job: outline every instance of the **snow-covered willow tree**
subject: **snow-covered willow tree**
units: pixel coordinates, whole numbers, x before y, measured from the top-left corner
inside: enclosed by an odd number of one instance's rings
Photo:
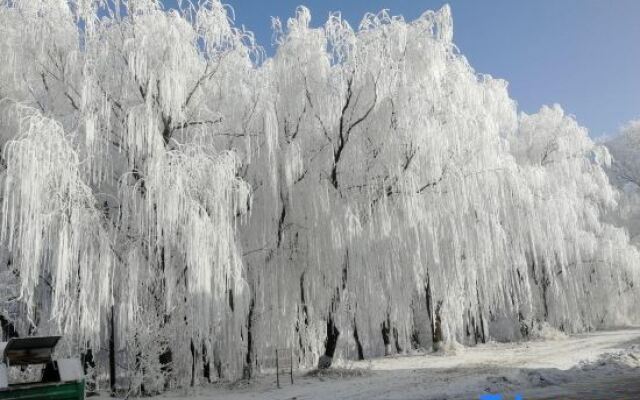
[[[221,109],[205,101],[222,80],[233,81],[231,74],[239,74],[252,65],[251,37],[231,27],[226,10],[218,3],[202,2],[201,7],[180,13],[163,11],[154,1],[106,2],[48,2],[21,0],[0,3],[0,17],[3,33],[0,78],[5,174],[2,233],[9,253],[9,267],[19,284],[19,293],[10,293],[20,305],[11,314],[20,334],[64,333],[68,352],[106,349],[109,342],[112,369],[118,363],[126,376],[131,390],[155,391],[170,383],[169,377],[188,384],[197,357],[222,349],[217,356],[233,374],[234,360],[244,353],[241,337],[246,286],[242,274],[242,261],[236,241],[236,222],[247,210],[249,186],[238,177],[238,156],[212,144],[216,124],[223,124]],[[228,303],[235,304],[236,313],[228,313]]]
[[[259,186],[254,201],[266,210],[251,216],[257,225],[250,230],[252,254],[247,259],[256,306],[248,323],[261,336],[252,342],[248,362],[263,366],[276,346],[299,347],[300,360],[308,364],[323,355],[359,358],[420,347],[438,347],[443,343],[475,343],[491,337],[506,340],[525,337],[543,321],[570,332],[625,322],[633,315],[638,254],[622,230],[600,223],[600,210],[615,206],[615,195],[601,167],[609,162],[607,150],[591,142],[583,128],[557,108],[543,108],[536,116],[518,115],[502,81],[476,74],[453,45],[450,10],[446,7],[409,23],[385,13],[366,16],[356,32],[336,13],[320,28],[310,28],[310,13],[302,7],[285,26],[276,19],[274,26],[279,45],[276,55],[260,69],[271,78],[264,127],[268,149]]]
[[[608,172],[612,182],[621,192],[619,207],[611,212],[611,217],[614,222],[626,227],[629,231],[631,240],[636,246],[640,246],[640,121],[632,121],[623,127],[620,133],[604,143],[611,153],[613,160]]]
[[[273,20],[276,55],[264,60],[250,33],[232,26],[228,9],[215,0],[177,11],[163,11],[155,1],[85,2],[19,0],[1,2],[0,133],[5,150],[2,231],[6,251],[0,311],[22,333],[67,332],[67,351],[99,352],[98,368],[119,367],[110,374],[135,391],[154,392],[173,382],[186,384],[214,378],[235,379],[272,366],[275,348],[292,347],[302,366],[327,365],[334,357],[355,359],[451,345],[526,338],[543,322],[570,332],[637,322],[639,253],[623,230],[602,221],[602,211],[615,207],[617,197],[602,168],[611,161],[606,149],[593,143],[583,128],[556,106],[532,115],[518,114],[505,82],[475,72],[453,44],[450,8],[427,12],[411,23],[385,12],[366,15],[356,30],[336,12],[319,28],[312,27],[310,11],[302,7],[285,23]]]
[[[91,190],[82,179],[82,161],[73,148],[70,137],[56,121],[45,117],[36,111],[15,109],[20,116],[21,133],[6,145],[6,168],[2,234],[16,263],[16,272],[20,277],[20,296],[26,306],[24,317],[36,326],[43,314],[56,328],[68,333],[71,340],[99,340],[99,327],[104,306],[110,302],[113,264],[109,233]],[[47,298],[43,303],[44,313],[38,304],[44,291]]]

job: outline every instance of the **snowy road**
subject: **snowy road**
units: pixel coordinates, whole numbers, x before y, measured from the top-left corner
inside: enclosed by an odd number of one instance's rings
[[[419,355],[384,358],[350,364],[348,369],[337,370],[327,376],[297,376],[295,385],[276,389],[274,376],[262,376],[250,384],[214,385],[165,395],[160,398],[166,400],[191,399],[195,400],[216,399],[238,400],[257,399],[404,399],[478,399],[482,393],[503,393],[506,399],[513,399],[516,393],[522,394],[524,399],[548,399],[557,398],[580,399],[640,399],[640,329],[620,330],[585,334],[551,340],[508,344],[491,343],[471,348],[465,348],[452,355]]]

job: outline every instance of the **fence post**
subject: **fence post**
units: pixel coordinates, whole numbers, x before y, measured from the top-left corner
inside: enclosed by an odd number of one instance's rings
[[[278,351],[276,348],[276,366],[277,384],[277,388],[280,388],[279,377],[279,366],[278,355]]]

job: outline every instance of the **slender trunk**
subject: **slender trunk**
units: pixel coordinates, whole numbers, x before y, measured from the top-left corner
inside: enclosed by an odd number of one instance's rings
[[[439,301],[436,307],[435,314],[434,322],[433,341],[434,350],[437,350],[443,340],[442,324],[441,313],[442,301]]]
[[[114,306],[111,307],[110,324],[109,351],[109,368],[110,388],[112,393],[114,393],[116,389],[116,372],[115,349],[115,325],[114,310]]]
[[[478,310],[480,321],[480,334],[478,334],[476,329],[476,344],[478,341],[479,338],[483,344],[486,342],[485,327],[483,313],[483,309],[481,300],[480,295],[480,293],[477,282],[476,283],[477,300],[478,306]]]
[[[395,342],[396,352],[397,354],[401,354],[403,351],[402,347],[399,342],[399,336],[398,331],[396,327],[394,327],[393,330],[393,335]]]
[[[190,350],[192,358],[191,379],[190,385],[193,387],[195,384],[196,378],[195,380],[196,370],[196,353],[194,343],[192,337],[190,345]]]
[[[252,375],[253,361],[253,317],[255,305],[255,300],[252,298],[250,302],[249,309],[248,319],[247,324],[247,351],[245,361],[245,365],[243,373],[245,379],[250,380]]]
[[[338,340],[340,333],[335,324],[333,313],[337,310],[340,300],[341,292],[345,291],[347,286],[349,263],[349,252],[347,249],[345,256],[342,271],[342,285],[337,287],[333,299],[332,298],[331,310],[327,319],[325,347],[325,354],[319,359],[319,369],[325,369],[331,366],[333,357],[336,349]]]
[[[357,326],[355,318],[354,319],[354,333],[353,333],[358,355],[358,360],[364,360],[364,358],[363,347],[359,338]]]
[[[81,362],[83,369],[84,375],[87,377],[86,382],[86,391],[88,394],[95,393],[96,387],[96,370],[95,372],[96,365],[95,360],[93,356],[92,349],[87,345],[86,349],[81,355]]]
[[[306,349],[303,340],[303,329],[305,333],[309,327],[308,312],[308,307],[306,303],[306,297],[304,285],[305,273],[306,272],[302,272],[300,279],[300,296],[301,312],[298,316],[298,320],[296,324],[296,330],[298,334],[298,345],[299,343],[298,361],[301,362],[305,359],[306,355]],[[304,323],[304,329],[302,326]]]
[[[387,321],[383,322],[381,326],[381,333],[383,341],[384,347],[385,356],[387,356],[391,354],[390,338],[390,319],[388,313],[387,316]]]
[[[439,347],[442,340],[443,340],[442,333],[440,310],[442,305],[442,301],[438,302],[434,310],[434,306],[433,299],[429,276],[427,274],[427,282],[425,290],[426,304],[430,319],[432,338],[432,346],[433,350],[437,350]]]
[[[203,341],[202,348],[202,353],[203,371],[203,375],[209,384],[211,381],[210,360],[209,360],[207,348],[205,343]]]

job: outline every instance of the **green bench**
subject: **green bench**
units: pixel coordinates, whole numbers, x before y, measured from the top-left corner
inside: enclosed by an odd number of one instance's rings
[[[53,360],[52,354],[60,338],[59,336],[43,337],[15,338],[6,343],[0,344],[0,352],[3,356],[0,360],[0,400],[85,400],[85,385],[82,367],[78,359],[65,359]],[[10,383],[8,377],[8,369],[15,367],[24,367],[31,365],[39,365],[43,366],[40,380],[36,382],[20,383]]]
[[[8,389],[0,389],[0,400],[80,400],[85,398],[84,380],[75,382],[43,384],[10,385]]]

